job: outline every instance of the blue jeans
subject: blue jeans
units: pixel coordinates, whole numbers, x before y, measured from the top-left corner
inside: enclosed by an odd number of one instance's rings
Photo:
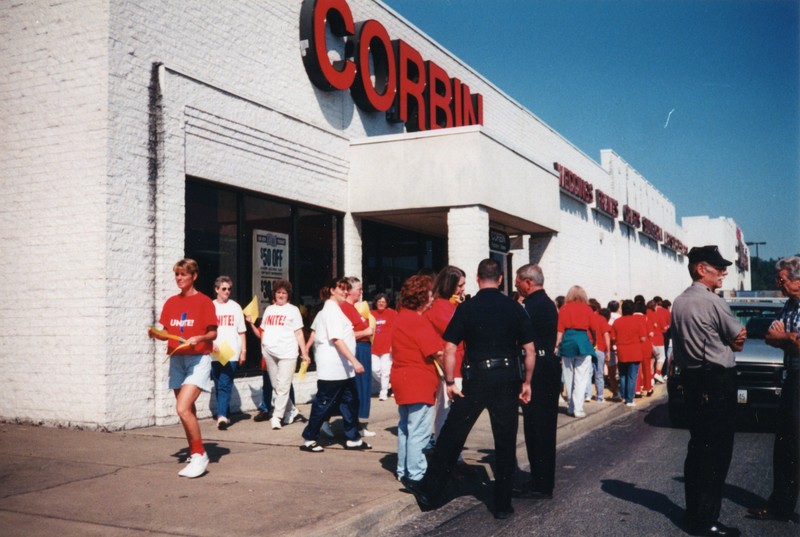
[[[421,480],[427,469],[427,460],[423,450],[428,444],[432,428],[434,414],[432,405],[424,403],[414,403],[416,404],[399,405],[398,440],[397,457],[398,455],[397,476],[401,478],[406,477],[413,480]]]
[[[302,435],[305,440],[317,440],[323,422],[329,419],[335,408],[339,410],[342,416],[345,435],[349,440],[355,441],[361,439],[358,430],[358,397],[356,391],[355,378],[351,378],[344,380],[327,381],[323,380],[317,380],[317,392],[313,399],[308,423],[303,431]]]
[[[223,365],[214,359],[211,363],[212,375],[215,391],[215,395],[217,404],[217,417],[228,417],[232,390],[233,388],[233,378],[239,363],[233,360]]]
[[[357,342],[355,356],[364,368],[364,374],[356,375],[355,381],[358,398],[358,417],[364,421],[368,420],[370,413],[372,382],[372,359],[371,344],[368,342]]]
[[[262,398],[257,408],[265,413],[269,413],[271,408],[273,393],[273,387],[267,370],[262,371]],[[295,403],[295,393],[294,393],[293,384],[290,388],[289,396],[293,404]]]
[[[620,394],[626,403],[633,403],[636,388],[638,372],[640,363],[638,362],[618,362],[618,368],[620,379]]]
[[[597,397],[598,402],[604,400],[604,376],[605,354],[603,351],[595,350],[596,358],[592,359],[594,371],[594,385],[596,389]],[[591,381],[587,384],[586,399],[592,398],[592,382]]]

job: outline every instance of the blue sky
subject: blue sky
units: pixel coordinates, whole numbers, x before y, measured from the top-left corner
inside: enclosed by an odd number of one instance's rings
[[[383,0],[387,4],[597,161],[600,149],[612,148],[676,204],[677,217],[699,215],[733,217],[748,241],[767,241],[759,249],[760,258],[780,257],[800,252],[800,121],[798,17],[800,2],[791,0]]]

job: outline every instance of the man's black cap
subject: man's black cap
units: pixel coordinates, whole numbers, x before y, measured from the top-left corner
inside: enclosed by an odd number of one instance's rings
[[[692,247],[688,254],[689,263],[695,263],[704,262],[715,267],[725,267],[733,264],[722,257],[716,245],[707,245],[700,247]]]

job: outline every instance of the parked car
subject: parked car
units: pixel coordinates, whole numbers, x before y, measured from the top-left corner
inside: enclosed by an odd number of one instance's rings
[[[742,351],[735,353],[737,378],[737,397],[738,407],[741,413],[774,413],[778,407],[782,384],[785,379],[782,350],[768,345],[764,339],[770,325],[777,317],[786,299],[757,300],[729,299],[727,301],[734,315],[740,320],[747,330],[747,340]],[[688,420],[686,414],[683,386],[681,380],[681,369],[671,360],[667,382],[669,418],[673,426],[685,426]]]

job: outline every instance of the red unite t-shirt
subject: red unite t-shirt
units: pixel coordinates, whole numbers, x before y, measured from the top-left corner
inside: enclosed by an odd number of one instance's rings
[[[396,403],[402,405],[419,403],[434,404],[436,391],[439,381],[431,356],[442,350],[442,341],[426,317],[412,310],[401,309],[396,318],[392,336],[392,364],[390,380]]]
[[[436,298],[429,309],[424,313],[441,339],[458,305],[456,305],[444,298]],[[462,378],[461,368],[464,354],[464,344],[462,341],[458,346],[456,352],[456,358],[454,374],[454,378]],[[445,344],[443,339],[441,340],[442,348]]]
[[[613,341],[617,347],[617,355],[618,361],[627,363],[634,362],[640,362],[642,359],[642,348],[641,338],[647,336],[642,322],[637,318],[632,315],[626,315],[616,319],[611,328],[611,336]]]
[[[346,301],[340,305],[341,309],[353,326],[354,333],[364,330],[369,327],[369,321],[363,317],[358,312],[353,304]],[[371,338],[368,336],[364,336],[357,338],[356,342],[369,342]]]
[[[371,352],[375,355],[383,355],[391,352],[391,337],[395,319],[398,314],[393,308],[387,308],[381,311],[376,309],[371,311],[372,315],[376,321],[375,332],[372,344]]]
[[[216,310],[210,298],[202,293],[198,292],[190,296],[175,295],[169,298],[163,306],[159,322],[169,334],[179,336],[185,339],[195,336],[201,336],[207,333],[209,328],[216,329],[217,325]],[[213,349],[213,340],[200,342],[196,345],[177,350],[174,354],[183,355],[210,354]],[[169,339],[166,353],[170,353],[181,344],[177,341]]]

